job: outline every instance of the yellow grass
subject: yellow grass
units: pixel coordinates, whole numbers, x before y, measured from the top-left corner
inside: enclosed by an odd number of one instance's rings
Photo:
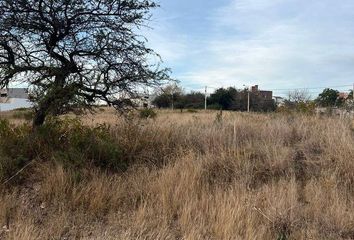
[[[158,113],[157,119],[127,121],[113,115],[111,109],[95,115],[83,116],[85,124],[93,125],[104,123],[112,125],[112,132],[127,155],[135,159],[135,164],[125,172],[111,173],[95,169],[85,171],[82,181],[75,181],[75,174],[54,163],[36,163],[26,183],[18,186],[2,186],[0,200],[0,222],[4,227],[0,232],[0,239],[178,239],[354,239],[354,128],[352,120],[345,119],[266,114],[223,113],[222,120],[216,118],[217,112],[182,113],[166,111]]]

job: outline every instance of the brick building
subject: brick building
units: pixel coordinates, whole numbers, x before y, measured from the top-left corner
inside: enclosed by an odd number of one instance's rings
[[[251,92],[261,97],[262,99],[267,100],[273,100],[273,93],[272,91],[268,91],[260,90],[259,89],[258,85],[256,85],[251,87]]]

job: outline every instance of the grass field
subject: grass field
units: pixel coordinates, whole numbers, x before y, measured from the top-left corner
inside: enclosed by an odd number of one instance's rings
[[[224,112],[222,116],[217,112],[182,113],[169,111],[159,112],[156,119],[140,119],[136,117],[129,122],[114,115],[112,110],[106,109],[94,115],[82,116],[83,124],[92,128],[105,122],[111,139],[119,148],[127,168],[114,171],[94,165],[82,167],[68,167],[64,162],[56,161],[58,154],[37,154],[35,159],[11,180],[4,178],[0,187],[0,225],[0,239],[184,239],[188,240],[203,239],[354,239],[354,126],[352,120],[325,117],[273,114],[252,114]],[[7,118],[16,125],[21,125],[25,120],[12,118],[10,113],[2,118]],[[87,160],[80,158],[80,164]],[[19,149],[21,145],[12,146]]]

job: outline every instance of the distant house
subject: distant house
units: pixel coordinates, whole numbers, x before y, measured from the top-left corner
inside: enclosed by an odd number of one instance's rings
[[[273,92],[271,91],[260,90],[258,86],[259,85],[256,85],[251,87],[250,92],[250,97],[248,100],[250,104],[250,110],[255,111],[274,111],[275,109],[275,101],[273,98]]]
[[[0,103],[6,103],[8,100],[8,94],[6,89],[0,89]]]
[[[349,93],[344,92],[340,92],[338,95],[338,99],[341,99],[345,101],[349,99]]]
[[[143,91],[145,92],[141,93],[138,94],[134,97],[131,96],[131,94],[124,92],[119,93],[118,95],[118,99],[123,100],[131,101],[134,107],[135,106],[137,108],[149,108],[153,107],[152,100],[153,102],[153,96],[148,93],[148,91]]]
[[[256,85],[251,87],[251,92],[255,94],[256,94],[262,98],[264,99],[262,100],[273,100],[273,93],[272,91],[268,91],[260,90],[259,89],[258,85]]]
[[[0,97],[2,98],[6,98],[8,94],[7,89],[0,89]]]
[[[152,106],[152,97],[149,95],[145,95],[139,98],[131,99],[130,99],[137,108],[151,108]]]
[[[5,89],[0,89],[0,97],[3,98],[13,98],[28,99],[28,89],[26,88],[9,88]]]
[[[15,109],[20,108],[28,108],[32,106],[28,99],[29,99],[28,89],[26,88],[9,88],[5,89],[0,89],[0,111],[6,111]]]
[[[278,96],[274,96],[273,98],[275,102],[276,106],[283,106],[285,103],[285,99],[282,97]]]

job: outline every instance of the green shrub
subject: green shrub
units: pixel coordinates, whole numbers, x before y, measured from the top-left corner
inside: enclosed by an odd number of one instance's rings
[[[281,113],[289,114],[298,113],[309,115],[311,115],[315,113],[315,111],[316,107],[314,102],[301,102],[297,103],[287,103],[286,105],[277,107],[276,112]]]
[[[152,119],[156,118],[157,114],[154,110],[150,108],[148,108],[140,110],[139,114],[140,118],[145,119],[151,118]]]
[[[29,150],[30,145],[27,137],[30,132],[28,127],[25,126],[25,125],[17,127],[12,127],[7,120],[0,120],[0,179],[1,181],[9,177],[14,174],[26,164],[31,154]]]
[[[0,180],[10,177],[29,162],[34,159],[41,161],[46,161],[50,160],[62,163],[65,167],[78,170],[87,167],[94,166],[113,171],[120,170],[125,170],[128,166],[122,156],[122,151],[110,131],[108,125],[100,125],[96,127],[91,127],[85,126],[78,120],[71,120],[69,119],[61,120],[57,118],[51,118],[45,124],[34,131],[28,125],[14,126],[10,125],[8,121],[4,120],[0,120]]]
[[[45,125],[38,129],[37,134],[38,141],[42,141],[47,138],[51,140],[40,143],[42,150],[39,152],[48,152],[57,161],[63,162],[66,166],[83,167],[92,164],[96,166],[113,170],[124,169],[127,165],[123,163],[121,150],[115,140],[110,133],[109,125],[100,125],[96,127],[89,127],[85,126],[78,120],[60,120],[55,118],[49,120]]]

